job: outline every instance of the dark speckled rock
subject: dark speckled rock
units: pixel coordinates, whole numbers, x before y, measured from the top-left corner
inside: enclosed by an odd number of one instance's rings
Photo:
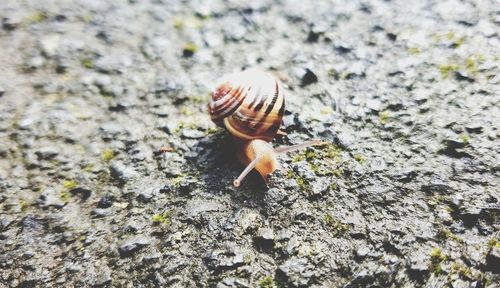
[[[492,271],[498,274],[499,272],[500,274],[500,248],[498,247],[492,247],[488,253],[487,257],[486,258],[487,264],[487,268]]]
[[[150,244],[150,240],[144,237],[137,237],[128,240],[118,248],[121,256],[124,257],[132,255],[133,253]]]
[[[205,258],[208,268],[217,274],[225,270],[230,270],[235,269],[240,266],[244,265],[245,261],[244,260],[244,255],[238,252],[233,252],[225,251],[215,250],[210,252],[208,256]]]
[[[307,287],[311,281],[314,274],[309,268],[307,259],[301,258],[293,258],[288,260],[278,268],[277,273],[279,277],[283,279],[284,282],[288,285],[292,287]]]

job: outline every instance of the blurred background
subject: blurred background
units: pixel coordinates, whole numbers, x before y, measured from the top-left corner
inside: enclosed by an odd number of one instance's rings
[[[499,283],[500,252],[499,221],[499,95],[500,7],[497,1],[372,1],[221,0],[199,1],[126,0],[110,1],[88,0],[16,1],[4,0],[0,4],[0,284],[9,287],[103,286],[224,287],[363,287],[367,286],[494,287]],[[282,129],[289,135],[275,140],[273,146],[293,144],[319,137],[330,144],[297,152],[280,158],[286,172],[273,174],[268,188],[254,172],[238,190],[230,184],[243,168],[237,161],[230,136],[211,122],[206,105],[219,76],[252,67],[271,72],[282,80],[286,97],[286,109]]]

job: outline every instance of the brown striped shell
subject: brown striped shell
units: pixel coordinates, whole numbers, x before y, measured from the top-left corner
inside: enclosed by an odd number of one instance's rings
[[[246,140],[261,139],[270,142],[277,133],[281,124],[284,111],[284,97],[281,82],[271,74],[258,70],[250,69],[223,76],[219,81],[216,88],[212,93],[212,97],[208,108],[212,121],[219,126],[224,127],[235,137]]]

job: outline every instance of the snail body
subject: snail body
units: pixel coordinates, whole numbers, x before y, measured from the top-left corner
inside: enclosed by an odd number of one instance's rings
[[[259,173],[265,182],[269,181],[268,180],[268,175],[278,169],[281,169],[281,165],[279,163],[277,159],[277,154],[274,149],[270,143],[260,139],[256,139],[249,141],[241,141],[237,146],[237,156],[240,162],[247,166],[248,171],[244,170],[241,176],[233,182],[234,186],[238,187],[246,174],[251,171],[252,168],[255,168]],[[253,160],[256,163],[252,163]]]
[[[238,159],[247,167],[233,183],[236,187],[240,186],[241,182],[248,173],[255,168],[267,183],[269,173],[282,168],[277,159],[277,155],[294,150],[323,143],[318,140],[309,141],[301,144],[284,147],[273,148],[270,143],[278,133],[284,113],[285,103],[281,82],[271,74],[258,70],[251,69],[234,73],[222,77],[212,93],[212,97],[208,105],[208,110],[212,120],[215,124],[228,130],[235,140]]]

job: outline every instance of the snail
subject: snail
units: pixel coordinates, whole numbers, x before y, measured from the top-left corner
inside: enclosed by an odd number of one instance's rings
[[[279,132],[285,107],[285,101],[281,82],[270,73],[254,69],[250,69],[223,76],[218,82],[208,105],[208,109],[211,119],[215,124],[228,130],[235,140],[238,160],[247,166],[233,183],[234,187],[239,187],[245,176],[255,168],[267,184],[268,175],[278,169],[283,170],[277,159],[278,155],[310,146],[324,144],[319,140],[314,140],[291,146],[273,148],[270,143]]]

